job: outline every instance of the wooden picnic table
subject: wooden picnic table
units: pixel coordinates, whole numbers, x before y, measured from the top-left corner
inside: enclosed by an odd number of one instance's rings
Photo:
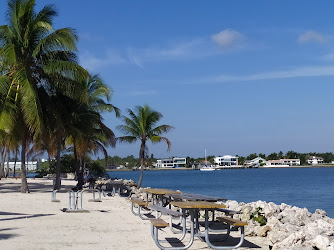
[[[150,188],[144,188],[143,190],[144,192],[156,195],[160,195],[173,194],[179,194],[183,192],[168,189],[164,189]]]
[[[165,198],[165,202],[163,202],[164,198],[164,195],[171,194],[179,194],[182,192],[168,189],[146,188],[142,190],[147,193],[147,201],[148,199],[148,194],[151,194],[152,198],[151,203],[153,204],[151,205],[157,204],[161,205],[166,204],[164,205],[168,204],[168,202]]]
[[[180,201],[178,202],[171,202],[170,204],[176,207],[178,207],[182,209],[202,209],[206,210],[209,209],[213,209],[226,208],[226,205],[207,201]]]
[[[191,234],[191,237],[197,236],[198,237],[204,237],[206,242],[211,248],[216,249],[225,249],[236,248],[242,245],[244,238],[244,225],[247,225],[247,223],[243,223],[241,226],[241,235],[239,243],[234,246],[230,247],[224,246],[219,246],[213,245],[209,238],[209,232],[213,230],[209,230],[209,219],[208,212],[213,211],[219,209],[226,208],[226,205],[207,201],[178,201],[172,202],[170,204],[181,209],[184,216],[188,212],[192,221],[191,220],[191,224],[194,228],[194,233]],[[198,216],[200,210],[205,210],[205,230],[204,235],[200,230]],[[230,226],[227,229],[227,236],[230,232]],[[227,238],[225,234],[222,238],[223,241]],[[239,224],[234,224],[237,226]]]
[[[180,201],[184,200],[189,201],[209,201],[213,202],[222,201],[227,201],[227,199],[215,197],[200,194],[188,193],[173,193],[165,195],[174,200],[175,201]]]

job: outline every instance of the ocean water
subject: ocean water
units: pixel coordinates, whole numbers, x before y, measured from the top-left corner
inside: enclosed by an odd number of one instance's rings
[[[317,209],[322,209],[326,211],[329,217],[334,218],[334,168],[289,168],[275,169],[271,168],[269,169],[225,169],[217,171],[205,172],[197,170],[175,170],[145,171],[143,179],[142,187],[163,188],[178,190],[184,192],[188,192],[214,196],[234,200],[241,202],[251,202],[261,200],[278,204],[284,203],[302,208],[305,207],[312,213]],[[131,179],[137,182],[139,178],[140,171],[117,171],[108,173],[111,177],[116,178]]]

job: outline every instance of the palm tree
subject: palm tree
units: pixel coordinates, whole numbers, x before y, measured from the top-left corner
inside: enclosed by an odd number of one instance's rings
[[[91,153],[95,154],[99,151],[102,151],[107,158],[107,153],[106,146],[115,146],[115,136],[112,130],[107,127],[103,122],[103,119],[100,113],[103,112],[115,112],[116,116],[120,115],[119,109],[106,101],[105,100],[109,101],[112,91],[108,86],[104,84],[101,78],[97,75],[90,75],[86,80],[85,87],[88,97],[88,101],[86,104],[72,103],[70,101],[64,102],[66,105],[63,110],[67,110],[67,119],[64,118],[66,130],[68,134],[67,143],[72,145],[76,163],[76,174],[78,181],[77,189],[82,189],[83,181],[83,175],[85,167],[85,159],[87,155]]]
[[[170,131],[173,127],[169,125],[162,125],[155,127],[162,117],[162,114],[152,109],[146,105],[142,106],[136,106],[134,111],[128,109],[127,111],[130,117],[123,116],[123,120],[126,125],[121,125],[116,128],[126,136],[119,137],[118,140],[122,142],[132,143],[138,140],[141,144],[139,153],[139,157],[141,162],[141,168],[140,177],[138,183],[138,188],[141,187],[143,177],[143,173],[145,153],[147,146],[146,144],[148,140],[154,143],[165,141],[167,144],[167,150],[170,150],[171,142],[166,137],[162,137],[161,135]]]
[[[73,29],[67,28],[53,30],[53,19],[57,14],[52,5],[47,5],[39,12],[35,12],[35,0],[8,0],[8,6],[7,19],[8,25],[4,25],[0,26],[0,96],[4,96],[0,118],[0,130],[4,130],[7,134],[11,134],[12,129],[19,123],[23,124],[21,132],[21,153],[22,179],[21,192],[29,192],[26,177],[26,168],[25,163],[26,153],[26,149],[28,138],[35,140],[42,134],[44,126],[43,121],[43,111],[40,99],[40,93],[46,93],[50,96],[57,91],[69,96],[76,96],[77,93],[81,94],[82,86],[79,85],[77,79],[85,79],[87,76],[87,72],[77,64],[77,60],[75,52],[76,48],[77,37]]]

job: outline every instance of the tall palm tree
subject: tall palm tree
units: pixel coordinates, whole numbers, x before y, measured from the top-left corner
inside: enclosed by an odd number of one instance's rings
[[[136,106],[134,111],[128,109],[127,111],[130,117],[123,116],[123,120],[126,125],[120,125],[116,128],[126,136],[119,137],[118,140],[122,142],[132,143],[138,140],[141,144],[139,153],[139,157],[141,162],[141,168],[140,177],[138,183],[138,187],[141,187],[143,175],[145,152],[147,145],[146,146],[147,141],[151,141],[153,143],[164,141],[167,143],[167,150],[170,150],[171,142],[165,137],[161,136],[161,135],[170,131],[173,127],[169,125],[160,125],[155,127],[162,117],[162,114],[156,111],[151,109],[148,105],[142,106]]]
[[[21,132],[21,155],[22,179],[21,192],[28,192],[25,161],[26,155],[26,149],[28,138],[37,139],[43,131],[44,126],[43,121],[43,111],[40,99],[40,92],[46,92],[49,96],[57,90],[68,96],[75,96],[82,93],[82,86],[79,85],[77,79],[83,79],[87,77],[87,72],[77,64],[76,49],[77,37],[73,29],[67,28],[53,30],[53,19],[57,14],[52,5],[47,5],[38,12],[35,11],[35,0],[8,0],[7,24],[0,26],[0,96],[5,96],[0,116],[0,129],[9,134],[19,121],[23,124]]]
[[[78,181],[77,189],[82,189],[83,181],[83,175],[85,167],[85,159],[88,153],[96,153],[101,150],[107,158],[107,153],[106,146],[115,146],[115,136],[112,130],[107,127],[103,122],[103,119],[100,113],[105,112],[115,112],[116,116],[120,115],[119,109],[106,101],[109,101],[112,91],[108,86],[104,84],[101,78],[97,75],[91,75],[86,79],[85,88],[88,95],[88,102],[85,104],[75,103],[70,105],[70,101],[66,102],[67,106],[66,110],[68,115],[66,119],[64,119],[67,132],[69,136],[66,143],[73,145],[73,150],[76,162],[76,174]]]
[[[26,177],[26,169],[25,162],[27,141],[29,137],[35,139],[43,132],[43,116],[39,93],[44,91],[50,94],[56,89],[67,95],[74,95],[81,92],[80,87],[74,79],[87,76],[87,72],[77,64],[77,59],[75,54],[76,48],[77,37],[73,29],[67,28],[53,30],[53,19],[57,14],[52,5],[47,5],[39,12],[35,11],[35,0],[8,0],[8,6],[7,19],[8,25],[4,25],[0,26],[0,90],[1,94],[5,96],[0,116],[0,129],[8,133],[15,127],[16,123],[20,122],[23,124],[21,134],[21,151],[22,181],[21,192],[28,192],[28,187]]]

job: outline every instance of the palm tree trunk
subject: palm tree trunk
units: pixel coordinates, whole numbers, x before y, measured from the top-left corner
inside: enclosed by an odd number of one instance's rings
[[[18,148],[16,148],[15,153],[14,167],[13,170],[13,177],[16,177],[16,168],[17,158],[18,152]]]
[[[25,163],[26,161],[25,157],[26,155],[27,134],[28,133],[27,128],[24,128],[23,135],[22,143],[21,156],[21,193],[29,193],[29,190],[26,177],[27,172]]]
[[[58,141],[56,157],[56,177],[54,186],[54,190],[57,190],[61,188],[60,171],[61,173],[60,168],[60,159],[61,143],[61,137]]]
[[[10,158],[10,152],[8,148],[7,155],[7,169],[5,175],[7,178],[10,174],[9,164]]]
[[[140,188],[142,183],[143,177],[144,164],[145,150],[145,143],[146,142],[142,141],[140,149],[139,156],[141,164],[140,171],[140,177],[139,179],[137,188]]]
[[[84,183],[83,172],[85,163],[84,162],[84,157],[80,157],[77,165],[78,170],[77,173],[77,179],[78,177],[77,189],[80,190],[83,188]]]
[[[75,167],[75,177],[77,181],[77,190],[82,189],[82,185],[83,185],[81,181],[79,181],[80,177],[79,178],[80,174],[80,161],[78,157],[75,144],[73,145],[74,149],[73,151],[74,151]]]
[[[1,154],[1,159],[2,161],[0,167],[0,178],[1,178],[5,177],[5,173],[4,169],[5,163],[6,151],[6,147],[5,145],[2,149]]]

